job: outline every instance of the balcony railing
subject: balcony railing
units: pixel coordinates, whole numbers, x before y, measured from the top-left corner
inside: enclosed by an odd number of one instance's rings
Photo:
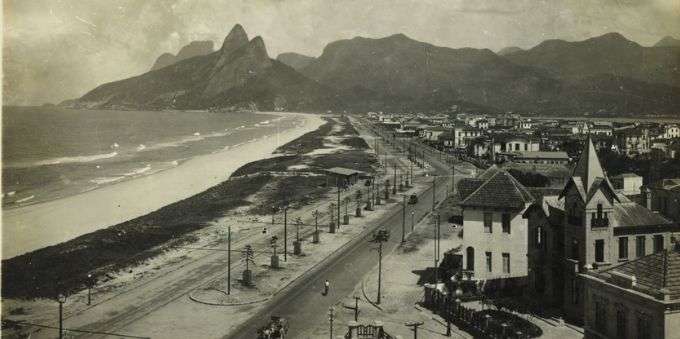
[[[591,227],[593,228],[604,227],[608,227],[609,225],[609,219],[607,218],[594,218],[596,219],[591,219]]]

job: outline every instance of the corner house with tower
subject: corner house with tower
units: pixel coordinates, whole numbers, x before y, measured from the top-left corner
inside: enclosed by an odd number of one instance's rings
[[[591,139],[589,137],[571,176],[562,190],[526,188],[504,170],[492,167],[475,178],[461,180],[458,185],[464,221],[463,256],[463,271],[474,280],[507,280],[520,283],[528,294],[541,300],[545,309],[559,309],[567,320],[584,325],[586,337],[601,338],[619,338],[621,333],[627,333],[625,337],[655,338],[667,336],[675,329],[676,335],[680,330],[680,259],[675,242],[680,225],[628,199],[621,190],[616,190],[602,168]]]

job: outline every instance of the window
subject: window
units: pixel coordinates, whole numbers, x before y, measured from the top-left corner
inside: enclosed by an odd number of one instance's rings
[[[664,250],[664,239],[663,235],[654,235],[653,247],[654,253],[656,253]]]
[[[600,239],[596,240],[595,241],[595,261],[599,263],[604,262],[604,240]]]
[[[507,233],[510,234],[511,232],[511,226],[510,228],[511,220],[511,215],[508,213],[503,213],[502,216],[502,229],[503,233]]]
[[[537,226],[536,228],[534,241],[535,245],[535,248],[541,248],[542,246],[542,233],[543,231],[541,226]]]
[[[600,203],[598,203],[597,206],[597,219],[602,219],[603,215],[603,205]]]
[[[617,309],[616,322],[616,329],[617,337],[619,338],[623,338],[627,337],[627,320],[626,311],[623,309],[619,309],[618,311]]]
[[[504,253],[502,254],[503,264],[503,273],[505,273],[509,274],[510,272],[510,254],[508,253]]]
[[[483,216],[484,220],[484,229],[485,233],[492,233],[492,228],[493,214],[490,212],[484,212]]]
[[[492,253],[490,252],[485,252],[486,258],[487,273],[488,272],[492,272]]]
[[[628,238],[626,237],[622,237],[620,238],[619,239],[619,259],[627,259],[628,257]]]
[[[524,144],[524,150],[527,151],[528,151],[528,144]]]
[[[638,236],[636,239],[636,255],[637,257],[641,257],[645,255],[646,252],[645,247],[645,236]]]
[[[467,259],[466,257],[467,263],[466,261],[467,270],[470,271],[474,271],[474,249],[473,247],[469,247],[466,249]]]

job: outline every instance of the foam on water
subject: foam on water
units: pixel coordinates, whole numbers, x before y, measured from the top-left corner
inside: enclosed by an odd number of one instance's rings
[[[117,176],[115,177],[105,177],[97,178],[90,180],[90,182],[98,185],[111,183],[114,182],[121,180],[125,177],[123,176]]]
[[[111,153],[88,155],[77,156],[69,157],[63,157],[48,159],[36,162],[31,165],[35,166],[39,166],[54,165],[72,163],[83,163],[112,158],[118,155],[118,152],[111,152]]]
[[[151,165],[147,165],[144,167],[135,169],[131,171],[124,174],[124,176],[134,176],[142,174],[152,169]]]

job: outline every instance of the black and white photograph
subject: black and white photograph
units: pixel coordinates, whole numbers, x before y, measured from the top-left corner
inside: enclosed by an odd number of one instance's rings
[[[489,338],[680,339],[680,0],[2,0],[2,28],[0,288],[1,339],[102,339],[398,339]]]

